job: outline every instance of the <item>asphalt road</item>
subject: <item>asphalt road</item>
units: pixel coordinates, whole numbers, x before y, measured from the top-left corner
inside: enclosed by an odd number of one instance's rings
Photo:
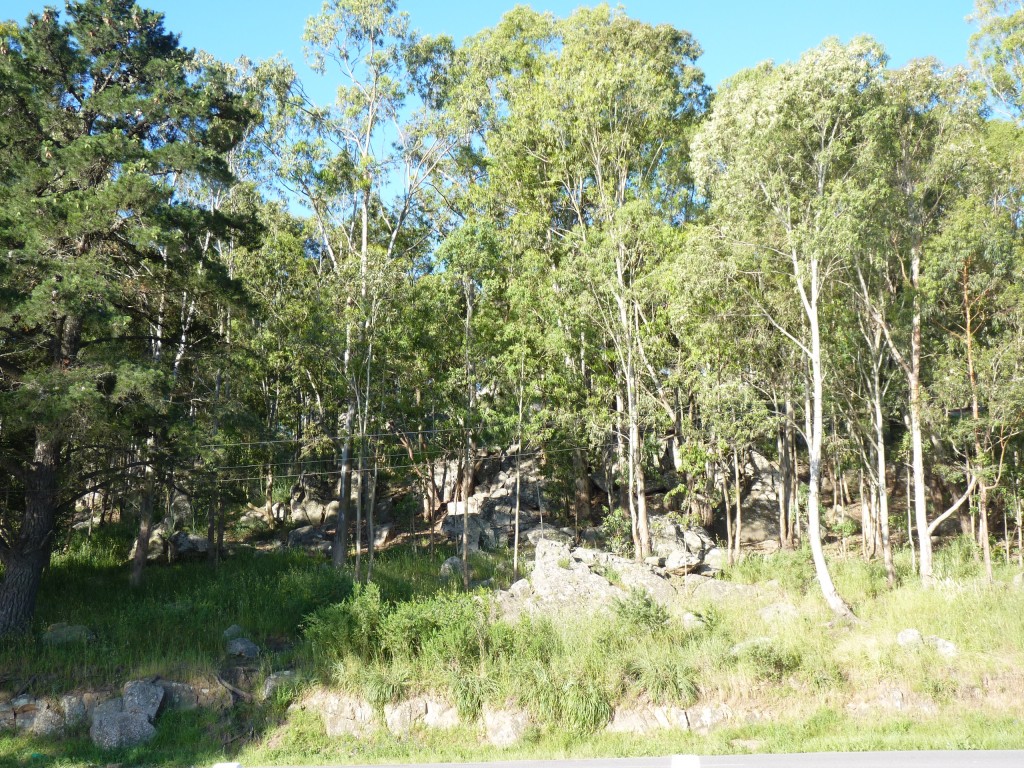
[[[1012,751],[928,751],[904,752],[813,753],[718,756],[702,756],[684,755],[656,758],[614,758],[604,759],[513,761],[474,763],[442,763],[384,766],[339,766],[335,768],[820,768],[1024,768],[1024,750]],[[257,768],[228,763],[219,765],[225,768]]]

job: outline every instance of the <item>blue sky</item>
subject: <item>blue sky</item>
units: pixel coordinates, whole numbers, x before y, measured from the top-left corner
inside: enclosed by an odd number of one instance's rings
[[[654,23],[666,22],[690,31],[706,51],[698,63],[705,71],[708,84],[717,85],[722,79],[766,59],[792,60],[830,35],[845,40],[868,33],[884,44],[896,67],[913,58],[932,55],[949,65],[964,63],[971,26],[964,20],[973,8],[973,0],[719,0],[634,0],[622,3],[630,16]],[[222,60],[232,60],[243,54],[258,60],[280,52],[297,64],[303,60],[301,36],[305,19],[319,10],[322,0],[150,0],[141,3],[165,13],[167,29],[180,33],[183,45],[207,50]],[[513,0],[399,0],[400,7],[409,13],[412,26],[425,34],[449,34],[458,40],[495,24],[504,12],[518,4]],[[46,0],[0,0],[0,18],[23,20],[27,13],[42,9]],[[528,5],[563,16],[583,4],[577,0],[536,0]],[[326,100],[334,90],[328,85],[307,82],[312,93]],[[50,4],[63,7],[63,0],[50,0]]]

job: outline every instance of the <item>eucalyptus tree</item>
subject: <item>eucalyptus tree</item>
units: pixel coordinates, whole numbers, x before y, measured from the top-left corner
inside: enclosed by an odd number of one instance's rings
[[[171,272],[191,276],[194,295],[224,273],[214,262],[201,269],[192,235],[211,224],[209,212],[177,197],[171,180],[184,173],[226,182],[230,178],[224,155],[240,138],[248,117],[229,87],[164,30],[162,16],[124,0],[69,2],[65,21],[51,8],[0,30],[0,237],[4,249],[0,394],[0,458],[12,477],[8,504],[1,513],[0,556],[4,568],[0,591],[0,635],[25,628],[32,616],[41,572],[48,561],[60,513],[93,484],[81,471],[89,445],[120,443],[118,414],[140,413],[148,423],[130,425],[132,437],[151,435],[167,370],[156,370],[139,355],[140,348],[155,343],[153,289],[166,257]],[[135,463],[152,467],[152,456]]]
[[[1021,261],[1019,223],[1019,184],[1013,177],[1013,167],[1020,158],[1019,129],[1009,123],[987,125],[989,140],[977,157],[966,192],[952,207],[925,253],[923,289],[947,333],[935,367],[940,371],[932,385],[934,401],[944,406],[947,425],[942,431],[976,486],[978,525],[976,533],[983,550],[986,573],[992,579],[992,558],[990,538],[991,497],[1008,473],[1011,447],[1024,428],[1024,390],[1021,383],[1022,340]]]
[[[472,206],[497,217],[514,235],[509,239],[521,251],[545,255],[555,273],[548,287],[585,300],[571,303],[556,297],[552,327],[563,334],[558,362],[584,360],[575,375],[602,368],[601,358],[611,352],[617,383],[609,398],[621,402],[624,472],[638,555],[647,555],[650,545],[644,494],[643,461],[644,413],[642,327],[652,318],[652,306],[644,306],[643,277],[652,271],[667,243],[660,226],[685,217],[667,204],[677,202],[686,164],[688,133],[705,102],[702,74],[693,64],[701,50],[688,33],[666,25],[652,27],[605,7],[578,10],[564,21],[520,7],[507,14],[497,26],[471,39],[457,52],[446,104],[453,121],[468,120],[475,138],[467,149],[478,180],[462,184]]]
[[[938,523],[929,519],[926,496],[923,413],[927,387],[926,347],[936,327],[925,323],[925,313],[929,310],[922,287],[923,267],[930,238],[937,232],[945,215],[959,197],[968,170],[975,162],[979,146],[980,104],[969,88],[964,71],[942,72],[935,60],[921,60],[885,74],[866,134],[865,148],[858,173],[869,196],[862,199],[861,210],[871,209],[864,219],[874,230],[873,237],[861,229],[862,243],[867,241],[866,258],[858,263],[859,296],[905,378],[914,488],[913,505],[919,540],[919,571],[925,584],[933,580],[931,537]],[[967,499],[974,485],[953,506],[954,511]]]
[[[978,31],[971,37],[970,58],[974,71],[981,77],[1003,112],[1019,123],[1024,113],[1024,4],[1017,0],[975,0],[975,12],[970,19],[978,25]]]
[[[451,142],[439,131],[424,128],[430,120],[430,97],[446,49],[421,44],[409,28],[407,14],[398,12],[395,0],[327,0],[319,13],[308,20],[304,37],[311,66],[324,77],[340,79],[335,103],[325,107],[312,102],[288,65],[274,61],[257,67],[270,85],[267,112],[270,119],[261,145],[286,196],[308,210],[311,232],[325,263],[325,296],[343,329],[336,364],[342,410],[338,415],[340,523],[334,549],[334,564],[341,565],[345,557],[344,537],[352,494],[353,435],[356,440],[357,519],[361,517],[373,493],[370,446],[364,437],[385,423],[377,410],[379,331],[394,303],[394,292],[426,243],[422,239],[402,236],[418,221],[418,209],[431,173],[445,156]]]
[[[770,324],[799,350],[807,365],[809,405],[805,413],[810,475],[808,493],[808,537],[819,584],[830,608],[842,617],[853,614],[835,589],[823,554],[820,529],[820,492],[825,404],[825,349],[830,329],[821,327],[825,308],[847,263],[851,223],[846,211],[862,134],[861,121],[869,111],[871,96],[884,65],[884,53],[874,41],[862,38],[844,46],[832,39],[791,65],[764,64],[728,80],[715,99],[714,109],[695,139],[695,163],[711,198],[711,216],[720,237],[731,246],[738,272],[760,279],[782,280],[799,308],[799,316],[778,316],[751,291],[746,292]]]

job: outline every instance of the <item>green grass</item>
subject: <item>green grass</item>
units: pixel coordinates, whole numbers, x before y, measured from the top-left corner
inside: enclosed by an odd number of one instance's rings
[[[222,629],[237,622],[256,643],[278,649],[261,660],[262,673],[287,666],[300,669],[304,682],[280,691],[267,703],[237,706],[227,712],[169,713],[161,717],[158,740],[141,752],[99,753],[81,730],[62,741],[42,742],[21,736],[0,735],[0,765],[201,764],[229,757],[251,763],[325,763],[731,752],[755,747],[764,751],[1024,746],[1019,709],[986,708],[970,698],[989,676],[1019,676],[1024,666],[1024,591],[1011,586],[1012,567],[999,565],[995,585],[978,578],[973,551],[961,541],[939,551],[937,566],[960,577],[926,590],[916,583],[906,551],[897,555],[898,587],[889,589],[882,564],[853,557],[831,560],[835,582],[861,618],[856,625],[834,623],[817,590],[808,551],[748,556],[726,574],[733,581],[760,584],[759,593],[684,605],[704,619],[692,629],[641,593],[630,593],[604,613],[500,621],[485,589],[463,594],[457,585],[441,585],[436,574],[451,549],[397,548],[377,553],[373,585],[352,587],[350,576],[302,553],[238,554],[213,571],[204,564],[150,567],[140,590],[127,587],[127,535],[114,529],[73,541],[45,575],[34,634],[0,646],[0,666],[8,686],[29,683],[33,694],[109,685],[152,674],[179,679],[215,673],[224,662]],[[458,708],[464,723],[453,733],[416,732],[400,739],[382,733],[364,740],[326,738],[319,718],[287,708],[306,686],[321,684],[349,690],[382,711],[387,704],[422,693],[445,697]],[[603,731],[616,706],[663,704],[688,707],[726,701],[773,713],[773,722],[718,727],[709,735],[664,733],[632,738]],[[503,751],[480,745],[478,718],[484,706],[526,708],[538,724],[523,743]],[[55,621],[87,624],[98,636],[94,642],[71,649],[50,649],[37,642],[41,629]],[[960,651],[954,659],[943,658],[930,646],[899,648],[894,636],[908,626],[953,641]],[[881,711],[857,718],[846,707],[896,689],[906,696],[914,714]],[[473,577],[502,583],[510,577],[506,555],[472,557]],[[780,620],[762,617],[759,609],[778,603],[791,604],[797,615]]]

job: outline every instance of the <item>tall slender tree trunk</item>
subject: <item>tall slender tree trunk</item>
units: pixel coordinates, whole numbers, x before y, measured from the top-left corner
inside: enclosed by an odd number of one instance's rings
[[[827,604],[834,613],[845,618],[854,618],[853,612],[836,590],[827,566],[823,551],[820,526],[820,493],[823,434],[823,371],[818,312],[818,264],[813,259],[810,268],[810,295],[805,301],[810,334],[810,365],[812,381],[812,407],[808,449],[809,455],[808,523],[807,532],[818,582]]]
[[[891,588],[895,582],[895,571],[890,533],[887,484],[886,475],[887,467],[884,429],[885,425],[882,407],[882,392],[880,376],[880,360],[875,363],[873,372],[872,397],[877,480],[878,524],[879,524],[884,563],[888,583]]]
[[[735,561],[739,562],[741,555],[742,512],[740,472],[737,447],[733,446],[734,489],[735,495],[735,517],[736,521],[735,530]]]
[[[912,466],[913,470],[915,523],[918,531],[919,571],[922,582],[927,585],[934,583],[932,550],[926,505],[921,392],[922,334],[922,317],[921,300],[919,296],[920,280],[921,246],[917,245],[912,249],[911,262],[911,276],[914,293],[911,332],[911,352],[908,376]]]

